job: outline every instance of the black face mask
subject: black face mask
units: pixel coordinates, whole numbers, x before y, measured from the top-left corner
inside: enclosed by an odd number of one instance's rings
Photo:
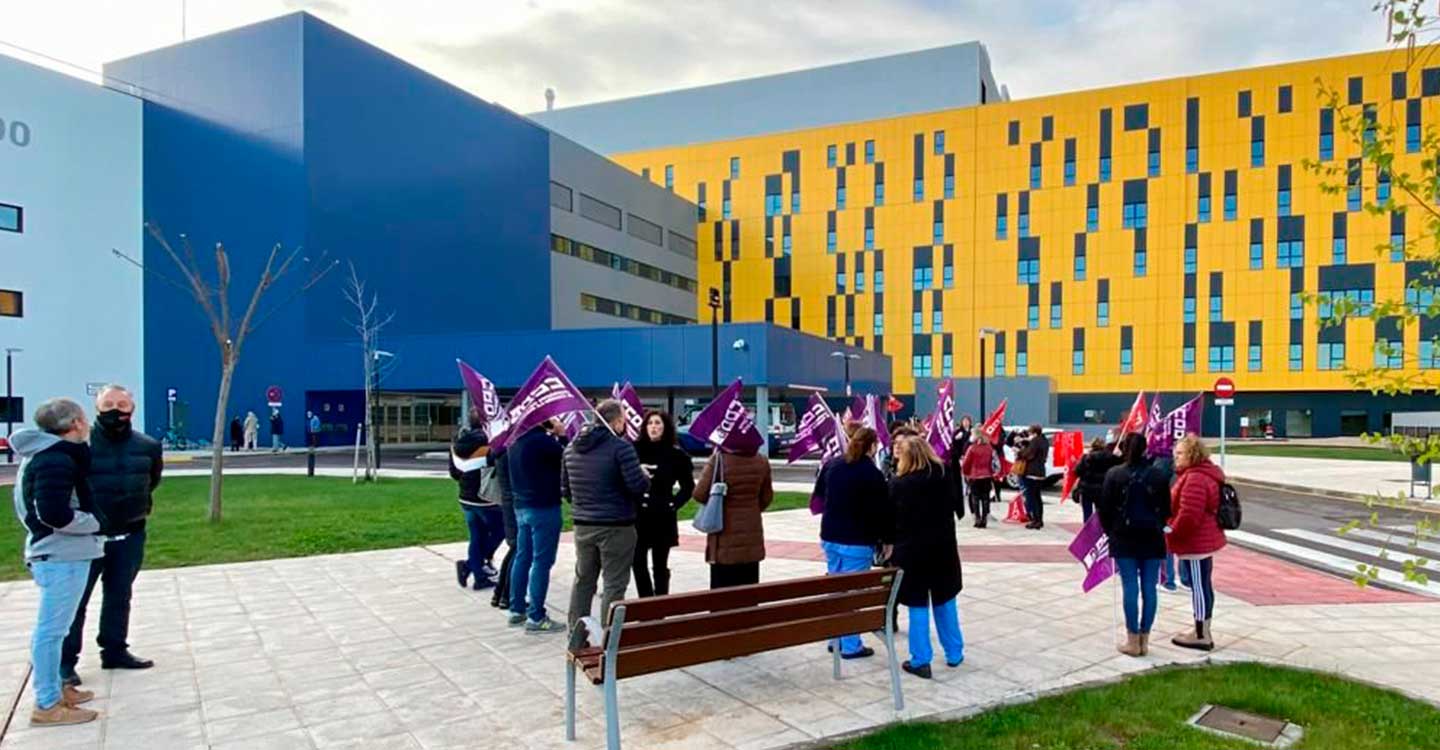
[[[130,435],[132,428],[131,420],[132,414],[118,409],[105,410],[98,414],[98,422],[107,437],[118,439],[124,438]]]

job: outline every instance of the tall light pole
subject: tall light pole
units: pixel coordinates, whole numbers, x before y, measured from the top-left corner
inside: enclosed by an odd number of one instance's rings
[[[14,463],[14,450],[10,440],[13,433],[14,410],[13,383],[13,367],[12,360],[14,354],[22,352],[21,348],[5,348],[6,370],[6,447],[7,463]]]
[[[708,291],[708,305],[712,312],[712,398],[718,397],[720,391],[719,387],[718,346],[718,312],[721,306],[721,297],[719,288],[711,287]]]
[[[850,364],[851,360],[858,360],[861,355],[837,350],[831,352],[830,357],[841,358],[844,364],[844,390],[847,397],[851,396]]]
[[[999,333],[998,329],[983,326],[979,331],[979,361],[978,365],[979,377],[978,387],[979,393],[979,418],[982,422],[987,419],[986,406],[985,376],[986,366],[986,351],[987,337]]]

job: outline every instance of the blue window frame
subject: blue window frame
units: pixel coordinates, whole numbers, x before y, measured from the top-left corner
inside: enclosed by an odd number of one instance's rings
[[[936,155],[943,155],[945,151],[945,130],[938,130],[933,132],[933,153]]]
[[[1161,171],[1161,156],[1159,151],[1150,151],[1147,158],[1148,172],[1148,176],[1153,177],[1159,176]]]
[[[1377,338],[1375,342],[1374,355],[1374,366],[1383,369],[1399,369],[1403,367],[1403,341],[1394,341],[1384,338]]]
[[[1263,139],[1251,140],[1250,157],[1250,163],[1252,167],[1263,167],[1265,160],[1265,144]]]
[[[1185,154],[1186,172],[1192,174],[1198,172],[1198,148],[1194,147],[1188,147]]]
[[[954,199],[954,190],[955,184],[953,175],[945,175],[943,179],[943,197],[946,199]]]
[[[1122,348],[1120,351],[1120,370],[1121,374],[1133,374],[1133,350],[1130,348]]]
[[[1293,343],[1289,345],[1289,352],[1288,363],[1290,371],[1299,371],[1303,369],[1303,345],[1298,343]]]
[[[1211,295],[1209,298],[1209,313],[1211,321],[1219,321],[1223,320],[1223,297],[1219,295]]]
[[[1304,295],[1300,292],[1292,292],[1290,298],[1290,303],[1289,307],[1291,320],[1302,320],[1304,316]]]
[[[838,186],[836,189],[835,202],[837,209],[842,210],[846,208],[846,187],[842,186]]]
[[[826,247],[827,253],[835,253],[837,249],[837,233],[834,231],[827,232]]]
[[[934,374],[932,372],[933,360],[932,355],[912,355],[912,372],[914,377],[921,378],[930,377]]]
[[[944,221],[935,221],[932,226],[932,243],[936,245],[940,245],[944,243]]]
[[[1134,251],[1133,268],[1134,277],[1146,277],[1148,270],[1148,253],[1144,250],[1138,250]]]
[[[668,189],[673,189],[674,185],[674,169],[673,165],[665,165],[664,170],[664,175],[665,187]]]
[[[1394,262],[1399,262],[1405,260],[1405,237],[1403,233],[1394,233],[1390,235],[1390,246],[1389,259]]]
[[[1017,283],[1022,284],[1032,284],[1039,283],[1039,258],[1017,259]]]
[[[873,164],[875,160],[875,142],[872,140],[866,140],[864,146],[864,160],[866,164]]]
[[[1049,326],[1053,329],[1062,327],[1062,304],[1051,303],[1050,307],[1049,316]]]
[[[1391,197],[1391,179],[1388,170],[1378,170],[1376,189],[1376,200],[1377,204],[1383,204],[1389,201]]]
[[[874,191],[873,204],[876,206],[883,206],[884,204],[885,185],[882,181],[874,185]]]
[[[1122,208],[1122,226],[1127,229],[1144,228],[1147,226],[1148,213],[1148,202],[1125,203]]]
[[[1248,355],[1247,370],[1253,372],[1258,372],[1262,371],[1262,349],[1260,344],[1250,344],[1248,347]]]
[[[1192,297],[1183,297],[1183,322],[1188,323],[1194,323],[1196,320],[1196,298]]]
[[[933,283],[933,268],[930,266],[918,266],[913,269],[912,276],[912,290],[915,291],[925,290],[931,287]]]
[[[837,157],[838,151],[836,145],[832,144],[832,145],[827,146],[827,166],[833,168],[837,166]]]
[[[1085,354],[1084,350],[1076,350],[1072,352],[1072,375],[1083,375],[1085,371]]]
[[[953,365],[953,354],[944,354],[942,357],[942,366],[941,377],[949,377],[952,375]]]
[[[702,222],[706,221],[707,209],[707,201],[702,199],[697,201],[697,221]]]
[[[1193,274],[1197,273],[1198,257],[1197,247],[1192,246],[1184,247],[1183,260],[1183,269],[1185,274]]]
[[[864,228],[864,249],[869,250],[874,249],[874,230],[873,226]]]
[[[1075,281],[1082,281],[1086,280],[1087,274],[1087,255],[1075,255],[1073,263],[1073,272]]]
[[[932,311],[932,331],[937,332],[943,331],[944,327],[944,318],[943,309],[937,309]]]
[[[1110,182],[1112,173],[1112,162],[1111,157],[1101,157],[1099,161],[1099,182]]]
[[[1319,141],[1319,161],[1331,161],[1334,157],[1334,137],[1333,133],[1321,133]]]
[[[1249,246],[1249,268],[1253,270],[1264,268],[1263,259],[1263,243],[1259,242],[1251,242]],[[1280,262],[1280,267],[1285,267],[1283,259]]]
[[[1194,373],[1196,368],[1195,357],[1195,348],[1192,346],[1182,348],[1182,368],[1185,373]]]
[[[836,294],[844,294],[846,291],[846,287],[848,276],[845,272],[837,272],[835,276],[835,280]]]
[[[783,206],[782,197],[778,194],[767,194],[765,197],[765,215],[768,217],[777,215],[783,212]]]
[[[727,219],[731,218],[732,212],[732,200],[727,198],[722,200],[722,218]]]
[[[1208,371],[1213,372],[1233,372],[1235,368],[1235,354],[1233,345],[1225,345],[1223,346],[1210,346],[1208,350]]]
[[[924,321],[922,312],[918,310],[912,313],[912,333],[917,334],[924,332],[923,325]]]
[[[1006,353],[1002,351],[994,352],[993,361],[994,375],[1001,376],[1005,375],[1006,365]]]
[[[1290,240],[1277,242],[1277,268],[1296,268],[1304,266],[1304,242],[1300,240]]]
[[[1038,305],[1029,305],[1027,308],[1027,329],[1035,330],[1039,328],[1039,318],[1040,314]]]
[[[1064,186],[1071,186],[1075,185],[1076,179],[1076,162],[1073,159],[1064,161],[1063,170]]]
[[[1093,232],[1098,231],[1098,226],[1099,210],[1098,206],[1087,206],[1086,215],[1086,232]]]
[[[854,292],[861,293],[865,291],[866,283],[866,276],[863,271],[856,271],[854,275]]]
[[[915,178],[913,186],[913,199],[916,203],[922,201],[924,197],[924,182],[923,178]]]
[[[1008,216],[1001,214],[996,216],[996,224],[995,235],[997,240],[1003,240],[1007,238],[1008,232]]]
[[[788,234],[782,236],[782,255],[789,256],[792,254],[793,243],[792,236]]]
[[[881,312],[875,312],[872,317],[872,332],[878,335],[883,333],[884,329],[884,314]]]
[[[1440,347],[1437,347],[1435,341],[1428,339],[1423,339],[1419,341],[1418,352],[1418,366],[1423,369],[1440,369]]]
[[[947,264],[942,267],[942,284],[945,289],[951,289],[954,285],[954,269],[953,265]]]
[[[1347,237],[1335,237],[1332,242],[1332,263],[1336,265],[1343,265],[1348,262],[1347,241]]]
[[[1345,342],[1322,342],[1318,345],[1317,358],[1317,366],[1319,370],[1340,370],[1345,368]]]
[[[800,213],[801,203],[800,192],[795,191],[791,193],[791,213]]]
[[[883,270],[875,270],[873,274],[873,288],[876,293],[882,293],[885,291],[884,286],[885,278]]]
[[[1421,144],[1421,125],[1414,123],[1406,125],[1406,153],[1419,153]]]
[[[1017,352],[1016,361],[1016,376],[1028,375],[1028,351]]]
[[[740,176],[740,167],[741,163],[739,157],[731,157],[729,162],[730,168],[730,179],[738,179]]]
[[[1225,221],[1232,221],[1236,219],[1237,209],[1237,196],[1233,193],[1224,195],[1223,202],[1223,217]]]
[[[1028,212],[1026,213],[1020,213],[1017,218],[1018,237],[1027,239],[1030,235],[1030,216]]]
[[[1029,169],[1029,173],[1030,189],[1039,189],[1041,186],[1041,166],[1037,164],[1032,164]]]
[[[1207,195],[1198,197],[1197,208],[1197,220],[1201,223],[1207,223],[1211,221],[1211,197]]]
[[[1292,191],[1289,189],[1282,189],[1277,191],[1277,214],[1280,216],[1290,216],[1292,208]]]
[[[1110,303],[1107,301],[1098,301],[1097,304],[1096,314],[1098,327],[1108,327],[1110,320]]]

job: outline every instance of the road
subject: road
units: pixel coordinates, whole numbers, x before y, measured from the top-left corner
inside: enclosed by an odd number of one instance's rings
[[[1230,533],[1231,542],[1344,578],[1352,578],[1360,565],[1372,565],[1380,568],[1380,586],[1440,596],[1440,574],[1426,586],[1403,580],[1405,562],[1413,558],[1440,561],[1440,539],[1423,542],[1415,549],[1409,549],[1416,521],[1427,516],[1415,512],[1376,507],[1377,523],[1340,536],[1336,530],[1353,520],[1367,520],[1372,510],[1361,503],[1266,487],[1238,484],[1244,511],[1243,530]],[[387,468],[421,471],[443,477],[446,469],[443,460],[424,458],[424,450],[412,448],[392,448],[385,451],[382,463]],[[279,454],[260,453],[235,456],[226,464],[233,467],[303,469],[307,462],[303,450]],[[815,470],[810,466],[787,466],[777,463],[774,473],[776,482],[812,482]],[[317,467],[350,469],[354,458],[349,452],[316,454]],[[171,466],[198,469],[208,468],[208,456]],[[0,485],[13,481],[14,467],[0,463]],[[1047,502],[1058,502],[1058,492],[1047,492]],[[1440,516],[1432,514],[1427,517],[1440,522]]]

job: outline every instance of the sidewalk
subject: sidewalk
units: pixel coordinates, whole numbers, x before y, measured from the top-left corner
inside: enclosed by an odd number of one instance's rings
[[[143,572],[137,584],[132,637],[137,652],[160,665],[147,673],[102,672],[89,643],[80,670],[105,719],[78,727],[30,730],[25,719],[33,700],[26,689],[1,748],[291,748],[604,747],[603,710],[598,691],[582,687],[578,743],[562,741],[563,637],[528,636],[506,627],[502,615],[488,606],[489,593],[456,589],[451,560],[463,554],[463,543],[342,555]],[[1107,585],[1085,596],[1079,592],[1080,568],[1063,551],[1080,516],[1073,503],[1047,507],[1048,527],[1038,533],[1005,523],[981,531],[961,523],[960,540],[966,586],[959,604],[967,643],[965,663],[958,669],[939,668],[931,682],[903,676],[907,718],[963,715],[1075,685],[1169,664],[1200,661],[1205,656],[1169,646],[1167,635],[1188,626],[1189,597],[1164,595],[1151,657],[1133,659],[1116,654],[1118,587]],[[1369,590],[1245,550],[1231,549],[1217,562],[1216,659],[1257,659],[1337,671],[1440,703],[1440,600]],[[823,643],[623,681],[619,690],[626,747],[740,750],[786,747],[893,722],[884,657],[845,663],[843,681],[833,681]],[[0,584],[0,701],[12,705],[23,685],[35,600],[33,584]],[[766,515],[768,559],[762,565],[763,581],[818,574],[817,519],[803,510]],[[671,555],[676,590],[704,587],[703,540],[682,523],[682,546]],[[548,599],[553,617],[563,620],[574,559],[568,537],[561,546]],[[898,645],[908,658],[903,619]]]
[[[1325,459],[1247,455],[1227,455],[1224,470],[1229,477],[1278,487],[1322,494],[1357,497],[1409,495],[1410,465],[1405,462]],[[1218,464],[1219,457],[1217,453],[1213,458]]]

